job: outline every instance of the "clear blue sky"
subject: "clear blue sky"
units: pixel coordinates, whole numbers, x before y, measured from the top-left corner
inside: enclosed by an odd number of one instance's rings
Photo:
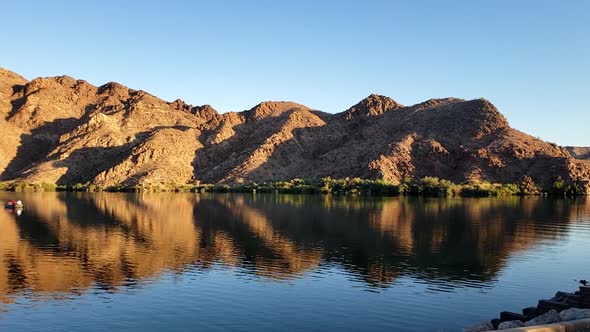
[[[408,106],[431,98],[452,96],[469,99],[483,97],[491,100],[517,129],[563,145],[590,145],[590,1],[581,0],[529,1],[325,1],[238,0],[230,1],[9,1],[2,3],[0,65],[29,78],[66,74],[98,85],[115,80],[132,88],[145,90],[168,101],[180,98],[192,104],[210,104],[221,112],[247,109],[264,100],[292,100],[326,112],[340,112],[371,93],[385,94]]]

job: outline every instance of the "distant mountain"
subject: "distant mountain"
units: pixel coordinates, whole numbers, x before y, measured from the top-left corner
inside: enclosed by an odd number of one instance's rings
[[[590,147],[574,147],[568,146],[566,148],[572,157],[584,164],[588,167],[590,167]]]
[[[590,160],[590,147],[573,147],[569,146],[565,148],[568,150],[568,151],[574,158],[584,160]]]
[[[371,95],[342,113],[328,114],[291,102],[263,102],[246,111],[220,114],[209,105],[191,106],[180,100],[166,102],[144,91],[131,89],[113,82],[98,87],[67,76],[40,78],[29,81],[7,70],[0,69],[0,132],[5,133],[0,141],[0,180],[20,180],[63,184],[92,183],[105,186],[159,183],[233,183],[278,179],[335,177],[359,177],[397,181],[405,177],[435,176],[459,182],[477,179],[499,182],[519,182],[527,175],[540,184],[547,185],[557,179],[590,181],[590,167],[571,156],[580,156],[577,152],[543,141],[511,128],[493,104],[484,99],[466,100],[454,98],[434,99],[412,106],[404,106],[385,96]]]

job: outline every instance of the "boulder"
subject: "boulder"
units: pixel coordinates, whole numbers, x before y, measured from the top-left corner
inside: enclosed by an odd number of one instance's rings
[[[552,309],[547,312],[528,321],[523,324],[526,326],[531,326],[549,324],[557,322],[560,320],[560,314],[554,309]]]
[[[478,323],[463,329],[464,332],[478,332],[494,330],[494,327],[490,321],[483,321],[485,322]]]
[[[497,329],[499,325],[502,321],[499,319],[496,318],[491,320],[491,324],[493,325],[495,331]]]
[[[559,313],[559,319],[562,321],[567,321],[579,319],[590,318],[590,309],[572,308],[570,309],[564,310]]]
[[[509,321],[506,321],[499,324],[498,329],[499,330],[515,328],[522,327],[524,326],[524,323],[518,320],[513,320]]]
[[[524,320],[530,320],[538,316],[537,308],[535,307],[530,307],[522,309],[522,312],[525,318],[527,318]]]
[[[523,321],[525,320],[525,316],[522,314],[516,313],[514,312],[504,311],[500,313],[500,319],[501,321],[505,321],[518,320]]]

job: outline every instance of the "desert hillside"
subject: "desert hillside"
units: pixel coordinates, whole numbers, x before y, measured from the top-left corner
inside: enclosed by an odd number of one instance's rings
[[[568,150],[568,151],[574,158],[584,160],[590,160],[590,147],[573,147],[569,146],[565,148]]]
[[[220,114],[209,105],[193,106],[178,100],[167,102],[141,90],[134,90],[113,82],[98,86],[66,76],[39,78],[29,81],[8,70],[0,69],[0,131],[4,134],[0,144],[0,181],[19,180],[62,184],[91,183],[103,186],[167,183],[236,183],[277,179],[343,177],[381,178],[395,182],[405,177],[435,176],[458,182],[479,179],[494,182],[519,182],[527,175],[543,186],[558,179],[590,181],[590,168],[577,158],[586,154],[545,142],[512,128],[492,103],[484,99],[466,100],[454,98],[432,99],[416,105],[405,106],[386,96],[371,95],[343,112],[335,114],[324,113],[293,102],[263,102],[248,110]]]

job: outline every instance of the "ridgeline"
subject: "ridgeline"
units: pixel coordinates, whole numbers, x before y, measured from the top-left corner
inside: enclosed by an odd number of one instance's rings
[[[66,76],[39,78],[29,81],[15,73],[0,68],[0,131],[4,134],[0,144],[0,178],[5,189],[20,190],[66,190],[140,190],[144,191],[173,190],[280,191],[290,191],[282,185],[303,180],[279,181],[275,179],[306,179],[298,191],[405,194],[414,192],[406,188],[409,184],[437,182],[435,191],[456,194],[476,191],[524,193],[522,183],[532,183],[541,192],[590,193],[590,167],[586,148],[567,148],[543,141],[512,128],[492,103],[486,99],[466,100],[455,98],[433,99],[411,106],[405,106],[386,96],[371,95],[341,113],[329,114],[292,102],[263,102],[248,110],[220,114],[209,105],[193,106],[178,100],[167,102],[140,90],[134,90],[113,82],[98,86]],[[344,180],[330,180],[335,190],[324,188],[326,178]],[[429,185],[414,190],[429,196]]]

